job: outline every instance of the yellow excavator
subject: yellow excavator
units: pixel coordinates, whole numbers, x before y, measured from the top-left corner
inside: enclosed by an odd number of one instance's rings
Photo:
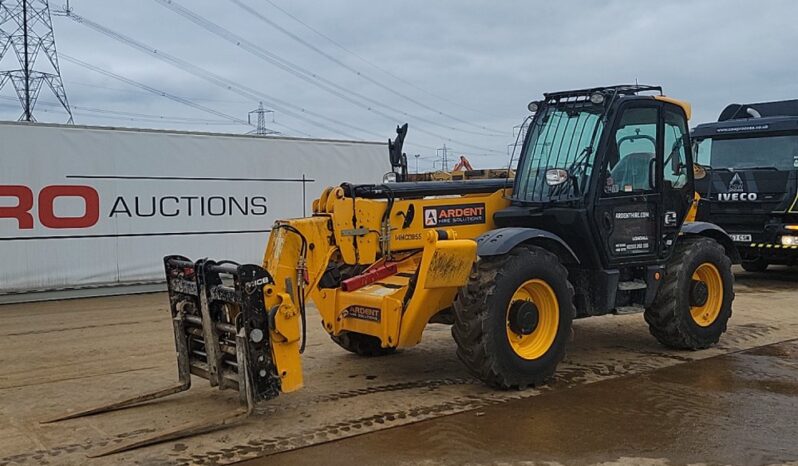
[[[654,337],[667,347],[696,350],[715,344],[726,329],[734,297],[731,264],[737,257],[732,240],[716,225],[695,221],[694,174],[688,127],[690,104],[663,95],[661,87],[625,85],[549,93],[529,105],[531,121],[514,178],[436,182],[395,182],[327,187],[314,202],[311,217],[276,221],[272,229],[261,265],[168,256],[164,261],[177,352],[179,384],[108,405],[72,413],[49,422],[118,409],[189,389],[192,375],[207,379],[213,387],[236,390],[247,409],[217,422],[183,427],[93,453],[97,456],[216,429],[247,416],[257,403],[303,387],[302,363],[308,302],[316,306],[324,329],[342,349],[364,356],[379,356],[419,344],[428,322],[450,323],[460,361],[480,380],[499,389],[517,389],[546,383],[564,357],[573,319],[606,314],[642,313]],[[398,140],[389,142],[392,162],[401,162],[402,131]]]

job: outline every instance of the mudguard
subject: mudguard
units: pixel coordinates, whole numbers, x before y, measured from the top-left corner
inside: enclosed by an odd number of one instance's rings
[[[544,246],[549,245],[553,251],[565,262],[571,262],[580,263],[579,258],[563,239],[557,235],[548,231],[535,228],[511,227],[493,229],[477,238],[477,254],[481,257],[493,256],[505,254],[517,246],[525,243],[536,244]]]
[[[723,246],[733,263],[738,264],[742,261],[739,252],[730,236],[720,227],[712,223],[699,221],[697,222],[683,223],[681,230],[681,235],[703,236],[711,238],[717,241]]]

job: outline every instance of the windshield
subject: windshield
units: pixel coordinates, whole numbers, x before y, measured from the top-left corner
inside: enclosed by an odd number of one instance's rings
[[[791,135],[787,136],[763,136],[747,138],[719,139],[705,139],[697,141],[696,154],[698,163],[717,169],[775,168],[781,170],[792,170],[798,168],[798,135]]]
[[[545,201],[565,199],[583,192],[593,166],[595,141],[600,137],[603,124],[601,118],[604,108],[587,102],[545,106],[533,121],[523,155],[518,170],[515,198],[531,201]],[[562,185],[551,187],[546,184],[546,171],[554,168],[567,170],[570,176],[568,182]]]

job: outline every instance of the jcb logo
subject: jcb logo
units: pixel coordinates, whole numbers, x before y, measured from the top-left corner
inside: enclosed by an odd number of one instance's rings
[[[95,189],[89,186],[73,185],[51,185],[43,188],[39,191],[36,201],[38,220],[42,226],[53,229],[86,228],[94,226],[99,220],[100,205],[99,194]],[[20,230],[34,229],[34,218],[31,212],[34,206],[34,193],[29,187],[22,185],[0,185],[0,198],[10,198],[17,199],[10,204],[4,201],[0,207],[0,219],[16,219]],[[60,198],[76,198],[81,200],[84,206],[84,213],[80,216],[62,216],[57,214],[55,210],[55,201]]]

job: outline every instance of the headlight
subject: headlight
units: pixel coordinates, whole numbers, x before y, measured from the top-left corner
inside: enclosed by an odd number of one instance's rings
[[[784,246],[798,246],[798,236],[785,235],[781,237],[781,244]]]
[[[546,183],[550,186],[556,186],[561,184],[567,181],[569,177],[568,171],[561,169],[550,169],[545,172],[546,179]]]
[[[540,106],[538,101],[533,101],[529,103],[527,109],[532,113],[536,113],[539,109]]]
[[[397,181],[398,176],[396,172],[389,172],[383,175],[383,183],[393,183]]]

